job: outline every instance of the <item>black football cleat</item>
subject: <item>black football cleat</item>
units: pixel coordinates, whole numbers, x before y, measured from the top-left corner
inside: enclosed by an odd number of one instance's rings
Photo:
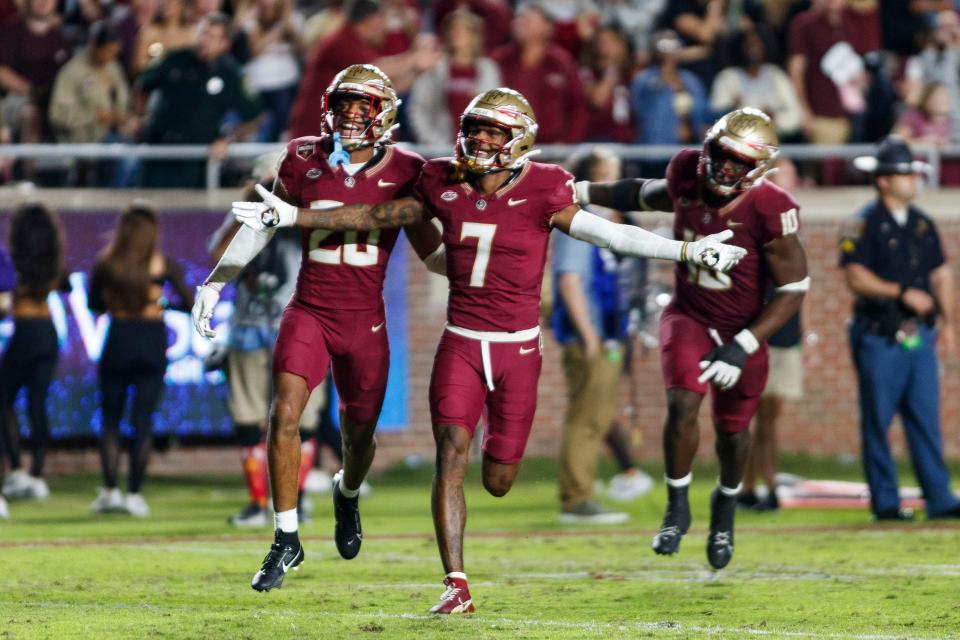
[[[913,509],[908,507],[909,508],[899,508],[892,510],[878,513],[874,515],[874,520],[879,521],[913,521],[915,518],[915,513]]]
[[[275,540],[260,569],[253,578],[251,585],[253,589],[262,592],[281,587],[287,571],[291,569],[297,570],[304,560],[304,552],[296,534],[289,534],[285,537],[279,529],[275,532]]]
[[[335,521],[335,540],[336,546],[342,558],[349,560],[355,558],[359,553],[362,541],[362,531],[359,510],[359,495],[353,498],[347,498],[341,493],[340,486],[341,472],[335,475],[332,491]]]
[[[711,518],[706,550],[709,563],[715,569],[719,570],[727,566],[732,558],[734,550],[734,519],[737,501],[735,496],[725,496],[716,488],[711,495]]]
[[[686,534],[691,524],[691,516],[688,499],[688,487],[672,487],[668,486],[668,499],[667,510],[659,530],[655,535],[652,541],[652,549],[659,555],[671,555],[678,552],[682,536]]]

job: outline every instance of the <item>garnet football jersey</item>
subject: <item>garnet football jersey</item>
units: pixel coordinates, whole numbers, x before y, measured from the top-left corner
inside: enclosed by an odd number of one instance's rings
[[[751,323],[763,308],[770,277],[764,254],[764,244],[799,230],[799,205],[786,191],[766,180],[762,181],[744,195],[733,208],[722,215],[701,200],[698,170],[700,151],[684,149],[675,155],[667,168],[667,186],[675,210],[674,233],[676,239],[690,241],[729,229],[735,234],[726,243],[746,248],[748,254],[727,274],[689,264],[678,263],[675,270],[675,299],[671,305],[707,326],[717,329],[725,340]]]
[[[389,229],[367,232],[338,232],[304,228],[302,232],[302,261],[295,294],[296,299],[310,306],[343,310],[362,310],[376,308],[382,304],[382,292],[388,258],[399,236],[399,229]],[[280,164],[278,176],[293,204],[303,208],[326,208],[349,204],[374,204],[410,196],[424,161],[419,155],[391,146],[385,146],[378,161],[351,176],[340,166],[332,169],[327,159],[324,137],[304,137],[290,141]]]
[[[555,165],[526,162],[515,177],[493,194],[483,195],[472,188],[468,182],[452,182],[449,177],[452,158],[442,158],[426,162],[413,194],[425,205],[428,216],[434,216],[442,223],[449,283],[448,322],[454,326],[480,331],[517,331],[538,326],[541,288],[550,231],[550,220],[553,214],[575,203],[572,175]]]

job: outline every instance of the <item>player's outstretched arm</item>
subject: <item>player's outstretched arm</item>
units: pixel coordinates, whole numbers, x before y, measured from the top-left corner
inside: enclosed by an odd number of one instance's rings
[[[200,335],[212,339],[217,333],[211,328],[210,323],[214,309],[219,300],[220,294],[224,286],[234,278],[269,242],[275,232],[273,229],[258,231],[248,226],[241,226],[233,237],[217,264],[202,285],[198,288],[192,310],[193,324]]]
[[[799,309],[810,282],[808,275],[805,252],[795,232],[767,243],[764,247],[764,255],[776,288],[776,294],[765,306],[753,323],[739,332],[728,343],[720,343],[719,335],[713,336],[719,345],[701,360],[700,366],[703,371],[698,380],[702,382],[711,382],[723,390],[731,389],[736,385],[748,356],[757,351],[762,343],[787,322]]]
[[[261,231],[272,228],[297,226],[335,231],[370,231],[379,229],[396,228],[420,222],[424,219],[424,208],[415,198],[405,198],[377,204],[356,204],[327,209],[305,209],[286,202],[279,193],[271,193],[258,184],[256,188],[264,202],[234,202],[232,211],[237,221],[255,230]]]
[[[572,205],[552,216],[551,225],[573,237],[610,250],[618,254],[639,257],[663,259],[689,263],[698,266],[725,272],[733,268],[746,254],[746,249],[722,243],[734,235],[730,229],[694,242],[685,242],[668,239],[635,226],[614,223],[583,210],[576,205]]]
[[[611,182],[595,183],[585,181],[577,182],[575,188],[577,199],[581,206],[593,204],[621,211],[658,211],[669,212],[673,211],[673,202],[668,192],[666,179],[629,178]]]

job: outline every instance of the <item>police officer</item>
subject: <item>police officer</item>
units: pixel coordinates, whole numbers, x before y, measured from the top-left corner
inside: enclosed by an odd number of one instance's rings
[[[880,144],[875,156],[857,157],[855,166],[873,174],[878,198],[857,213],[841,232],[840,247],[846,282],[856,298],[853,320],[849,328],[849,337],[859,380],[863,461],[871,496],[871,509],[877,520],[912,520],[912,510],[900,508],[896,468],[886,435],[895,413],[901,415],[915,473],[921,484],[929,518],[960,518],[960,502],[950,489],[950,481],[943,457],[939,419],[939,387],[936,345],[938,337],[946,351],[952,355],[955,345],[953,318],[954,297],[951,271],[945,261],[938,232],[932,220],[910,204],[917,193],[917,173],[925,170],[926,164],[914,160],[908,146],[898,136],[889,136]]]
[[[158,95],[147,126],[146,141],[152,144],[208,144],[211,160],[224,157],[229,140],[234,137],[242,139],[256,128],[261,110],[259,102],[245,90],[240,67],[227,53],[230,46],[229,21],[223,14],[211,13],[201,21],[196,47],[172,51],[143,71],[138,81],[140,89],[146,93],[156,91]],[[155,160],[144,163],[142,185],[148,187],[203,187],[205,183],[205,167],[203,162]],[[237,112],[242,122],[229,137],[221,132],[225,116],[232,111]]]

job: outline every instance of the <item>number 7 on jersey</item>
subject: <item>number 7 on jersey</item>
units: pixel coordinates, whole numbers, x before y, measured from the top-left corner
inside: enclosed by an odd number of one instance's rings
[[[489,262],[492,244],[496,231],[497,225],[483,223],[463,222],[460,241],[469,238],[478,238],[477,252],[471,274],[470,286],[479,288],[484,286],[486,272]]]

